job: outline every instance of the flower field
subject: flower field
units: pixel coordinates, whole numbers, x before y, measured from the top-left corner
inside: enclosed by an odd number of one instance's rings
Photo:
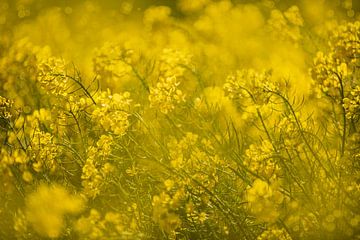
[[[196,0],[92,0],[86,1],[0,0],[0,239],[129,239],[164,239],[195,240],[199,239],[274,240],[333,240],[360,239],[360,2],[353,0]]]

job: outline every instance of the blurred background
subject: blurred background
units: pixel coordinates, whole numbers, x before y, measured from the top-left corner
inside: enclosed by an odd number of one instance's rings
[[[231,70],[241,67],[274,68],[281,63],[280,74],[286,75],[290,73],[300,75],[307,71],[308,66],[304,65],[304,61],[311,59],[313,54],[323,46],[314,36],[326,37],[325,32],[342,21],[352,21],[359,18],[360,1],[352,0],[231,0],[224,1],[208,0],[97,0],[82,1],[77,0],[0,0],[0,57],[17,40],[25,38],[36,46],[48,46],[53,54],[75,64],[86,75],[93,76],[92,59],[94,55],[94,49],[101,47],[107,42],[113,42],[130,45],[128,47],[145,54],[151,50],[162,49],[167,47],[187,50],[206,57],[208,65],[222,64],[223,73],[218,69],[221,79]],[[294,5],[298,7],[303,23],[287,27],[275,19]],[[291,41],[284,41],[284,32]],[[271,39],[268,35],[279,35]],[[268,32],[268,25],[273,25]]]

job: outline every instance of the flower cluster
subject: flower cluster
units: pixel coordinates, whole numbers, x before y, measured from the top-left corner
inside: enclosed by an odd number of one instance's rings
[[[0,97],[0,117],[3,119],[8,119],[12,117],[12,112],[11,114],[13,103],[14,102],[1,96]]]
[[[276,36],[283,40],[289,40],[293,42],[299,41],[302,37],[301,32],[301,28],[303,25],[304,21],[301,15],[299,8],[296,6],[292,6],[283,13],[279,10],[272,10],[271,15],[268,21],[268,27],[270,32]]]
[[[245,152],[246,157],[244,161],[244,165],[249,168],[249,170],[255,173],[268,179],[273,177],[277,178],[276,177],[279,173],[280,168],[274,158],[274,150],[272,145],[269,141],[265,140],[259,145],[253,144],[249,146],[249,147]]]
[[[212,151],[212,143],[205,139],[199,139],[198,135],[188,132],[180,141],[173,139],[168,143],[170,162],[173,168],[179,171],[184,171],[192,180],[197,182],[201,184],[201,187],[196,183],[192,182],[191,184],[194,189],[193,190],[199,193],[204,193],[206,189],[210,189],[214,188],[218,180],[217,175],[217,168],[213,167],[220,165],[221,161],[218,155],[214,153],[210,154]]]
[[[170,20],[171,9],[169,7],[163,6],[156,6],[148,8],[144,13],[143,20],[144,25],[150,30],[156,26],[157,24],[166,23]]]
[[[35,103],[28,93],[37,94],[34,90],[33,86],[37,78],[38,64],[50,56],[50,51],[49,47],[40,47],[33,45],[27,37],[14,42],[7,50],[6,56],[0,58],[0,77],[2,82],[0,89],[6,93],[6,96],[14,100],[18,106],[30,106]]]
[[[227,77],[226,82],[223,87],[225,92],[229,97],[231,99],[241,102],[241,100],[248,98],[255,104],[260,105],[267,104],[270,100],[272,93],[270,93],[279,90],[279,84],[271,80],[271,72],[267,71],[264,71],[260,73],[252,69],[245,69],[243,70],[237,71],[235,75],[230,75]]]
[[[57,145],[52,135],[49,133],[44,132],[40,130],[35,130],[33,134],[33,138],[31,144],[28,149],[30,155],[32,160],[32,168],[37,172],[43,171],[47,171],[54,172],[57,166],[57,158],[59,150]]]
[[[343,64],[338,67],[335,67],[334,59],[332,55],[326,55],[319,51],[314,59],[314,66],[311,70],[311,77],[320,85],[318,85],[321,91],[328,94],[337,96],[339,94],[340,82],[340,75],[338,75],[338,70],[339,70],[345,73],[347,68],[346,64]]]
[[[153,209],[153,217],[154,221],[158,223],[161,228],[166,232],[170,234],[174,234],[176,229],[178,229],[181,225],[181,220],[178,214],[174,210],[178,207],[179,203],[184,197],[184,191],[178,191],[173,197],[164,192],[159,195],[154,196],[152,201]]]
[[[1,159],[0,164],[0,172],[4,177],[6,176],[11,178],[15,176],[14,175],[10,168],[17,166],[21,170],[22,174],[22,178],[23,178],[25,182],[31,182],[32,178],[32,176],[29,170],[28,169],[27,164],[29,160],[24,151],[20,149],[17,149],[11,153],[3,148],[2,147],[0,154]]]
[[[92,118],[94,122],[99,124],[103,129],[107,131],[111,131],[115,134],[121,136],[125,134],[127,130],[130,125],[129,119],[130,113],[129,114],[130,105],[131,101],[129,92],[125,92],[121,94],[116,93],[111,95],[110,91],[103,91],[94,96],[94,99],[97,104],[92,112]]]
[[[167,48],[163,50],[159,60],[159,67],[160,75],[164,77],[170,77],[174,76],[178,78],[183,77],[186,69],[188,68],[192,69],[193,68],[192,63],[192,55],[188,54],[185,52],[180,51],[172,49]]]
[[[203,225],[208,218],[208,214],[213,211],[206,208],[210,201],[211,196],[208,195],[209,192],[214,190],[218,181],[218,174],[217,169],[221,169],[221,161],[216,154],[208,154],[214,150],[211,142],[205,139],[199,139],[199,135],[189,132],[180,140],[172,138],[168,144],[170,163],[171,166],[179,175],[172,176],[163,181],[164,191],[153,197],[153,219],[158,222],[162,229],[168,233],[172,233],[183,225],[191,224],[199,225]]]
[[[41,236],[55,238],[60,236],[65,224],[65,215],[74,214],[81,212],[84,206],[84,200],[78,196],[70,194],[65,188],[59,185],[52,186],[40,185],[36,191],[28,195],[26,199],[26,204],[25,215],[28,222]]]
[[[178,6],[181,11],[186,12],[196,12],[204,8],[210,1],[208,0],[200,0],[195,2],[190,0],[182,0],[178,1]]]
[[[78,234],[83,237],[90,239],[116,238],[120,236],[125,239],[135,237],[139,237],[141,236],[136,236],[133,228],[128,226],[128,217],[124,215],[117,212],[110,211],[105,213],[103,217],[97,209],[91,208],[87,216],[83,216],[78,219],[75,223],[75,229]]]
[[[131,49],[123,48],[118,44],[107,42],[101,47],[95,50],[95,57],[93,58],[93,62],[94,72],[107,82],[110,83],[110,82],[115,83],[119,83],[119,80],[130,74],[132,71],[131,64],[133,64],[135,60],[133,56],[134,51]]]
[[[279,209],[281,205],[284,200],[284,195],[280,191],[278,183],[274,183],[270,184],[260,179],[256,179],[253,183],[251,187],[246,190],[246,200],[247,200],[250,212],[256,216],[259,220],[264,222],[271,223],[275,222],[280,215]]]
[[[57,58],[51,57],[39,63],[38,68],[38,76],[37,80],[42,88],[48,93],[58,96],[66,96],[70,86],[70,80],[66,72],[66,66],[64,60]]]
[[[349,64],[348,68],[352,71],[354,67],[358,67],[359,62],[360,50],[360,21],[352,22],[347,24],[341,25],[337,28],[333,32],[330,37],[329,42],[330,51],[334,53],[334,58],[339,60],[340,63],[347,63]]]
[[[322,52],[318,52],[314,61],[314,65],[310,70],[311,75],[320,90],[328,95],[343,98],[350,89],[355,87],[354,84],[356,84],[353,80],[357,72],[360,50],[359,36],[360,24],[359,22],[355,22],[340,26],[331,33],[328,44],[329,52],[326,54]]]
[[[162,113],[167,114],[175,109],[175,104],[178,104],[184,101],[185,101],[185,96],[182,92],[178,87],[180,83],[175,76],[171,76],[173,77],[160,77],[158,83],[157,83],[155,88],[151,88],[150,91],[149,100],[151,104],[151,107],[159,107],[159,109]]]
[[[298,234],[301,238],[306,238],[310,234],[315,231],[318,231],[319,227],[319,223],[314,213],[308,212],[310,211],[305,211],[301,209],[298,202],[294,201],[289,204],[289,207],[292,212],[292,214],[288,216],[286,220],[286,224],[290,230],[294,233]]]
[[[89,146],[87,153],[88,157],[87,158],[82,169],[82,173],[81,177],[82,181],[83,191],[85,195],[91,198],[95,198],[100,192],[102,187],[105,183],[105,179],[113,169],[113,166],[107,161],[109,156],[111,152],[111,146],[113,142],[113,138],[110,136],[102,135],[98,141],[97,140],[96,146]]]
[[[161,57],[159,61],[159,76],[158,80],[154,86],[150,88],[150,92],[149,99],[151,107],[158,108],[162,113],[167,114],[174,110],[176,105],[180,103],[185,101],[185,94],[178,88],[184,75],[186,68],[190,66],[191,62],[191,56],[185,54],[181,52],[170,49],[164,49]]]
[[[305,119],[299,114],[301,113],[295,113],[295,118],[293,115],[281,116],[279,121],[276,125],[276,133],[281,141],[283,146],[278,146],[279,148],[283,147],[286,149],[291,150],[296,149],[300,151],[304,144],[301,140],[301,133],[298,124],[297,126],[296,118],[301,120],[301,127],[304,129],[309,129],[310,127],[307,123]]]
[[[291,236],[290,236],[284,228],[281,229],[274,227],[271,228],[265,231],[259,236],[258,235],[257,240],[292,240]]]
[[[353,119],[358,117],[359,116],[360,106],[360,86],[357,86],[351,90],[349,95],[343,100],[343,106],[346,112],[346,117],[349,119]]]

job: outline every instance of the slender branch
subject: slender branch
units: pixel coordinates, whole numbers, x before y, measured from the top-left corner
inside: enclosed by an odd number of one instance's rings
[[[343,122],[342,142],[341,147],[341,157],[343,156],[345,151],[346,137],[347,121],[346,116],[346,112],[344,106],[344,89],[343,82],[341,77],[337,72],[333,72],[336,76],[339,81],[340,87],[340,89],[339,90],[341,99],[340,100],[342,112]]]
[[[85,88],[85,86],[77,79],[73,77],[66,74],[52,74],[52,76],[57,76],[66,77],[72,80],[79,85],[82,90],[84,91],[85,95],[89,97],[94,104],[95,106],[96,104],[96,103],[92,96],[89,92],[87,88]]]

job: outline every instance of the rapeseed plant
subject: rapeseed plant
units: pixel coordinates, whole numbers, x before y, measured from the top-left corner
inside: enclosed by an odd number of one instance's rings
[[[360,136],[359,132],[360,102],[359,68],[360,64],[360,33],[359,6],[356,1],[270,1],[190,0],[160,1],[137,0],[69,2],[46,1],[3,0],[0,5],[0,193],[0,239],[7,239],[267,239],[360,239]]]

